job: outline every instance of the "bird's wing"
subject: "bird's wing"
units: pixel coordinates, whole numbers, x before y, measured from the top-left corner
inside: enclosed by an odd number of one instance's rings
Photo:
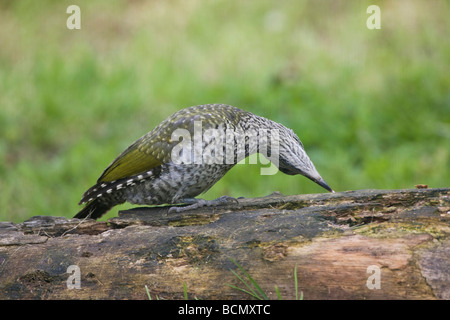
[[[117,157],[104,171],[97,182],[110,182],[140,174],[140,173],[148,171],[166,162],[170,159],[170,151],[172,148],[170,141],[156,141],[152,139],[152,134],[141,137]]]
[[[98,180],[97,183],[115,181],[123,178],[127,178],[150,170],[171,160],[171,151],[178,141],[171,141],[171,135],[175,129],[186,129],[191,135],[195,132],[194,125],[195,121],[201,121],[204,129],[216,127],[227,119],[237,116],[226,108],[221,112],[227,112],[229,113],[216,115],[213,111],[212,106],[206,105],[193,108],[184,109],[174,114],[165,120],[153,130],[139,139],[130,146],[111,163],[105,170]]]

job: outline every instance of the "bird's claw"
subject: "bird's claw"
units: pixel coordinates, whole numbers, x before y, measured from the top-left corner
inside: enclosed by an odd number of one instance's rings
[[[218,198],[213,200],[195,199],[196,200],[193,204],[191,200],[187,201],[192,203],[186,206],[175,206],[170,208],[168,212],[169,213],[178,213],[196,209],[203,207],[214,207],[229,204],[236,203],[234,204],[239,204],[239,200],[230,196],[222,196]]]

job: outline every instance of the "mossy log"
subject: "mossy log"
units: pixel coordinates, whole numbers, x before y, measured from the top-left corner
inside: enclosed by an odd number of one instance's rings
[[[228,285],[245,287],[231,270],[245,277],[231,259],[240,264],[255,280],[271,299],[277,299],[275,285],[284,299],[293,299],[295,295],[294,269],[298,270],[298,290],[302,292],[304,299],[450,299],[450,188],[442,189],[382,190],[363,190],[324,194],[284,196],[278,193],[256,199],[239,199],[239,203],[222,207],[204,208],[182,213],[167,213],[167,207],[142,207],[120,212],[118,216],[107,221],[82,220],[48,216],[37,216],[18,224],[0,222],[0,299],[148,299],[146,287],[154,299],[184,299],[184,285],[189,298],[208,299],[251,299],[249,295]],[[79,272],[73,272],[69,266],[76,266]]]

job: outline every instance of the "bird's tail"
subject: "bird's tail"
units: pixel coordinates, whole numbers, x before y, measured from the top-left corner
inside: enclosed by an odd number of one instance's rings
[[[100,201],[104,199],[95,199],[89,202],[88,202],[86,206],[77,213],[74,217],[75,218],[83,219],[86,218],[98,219],[99,218],[112,208],[112,207],[116,205],[115,203],[109,203],[104,201]]]

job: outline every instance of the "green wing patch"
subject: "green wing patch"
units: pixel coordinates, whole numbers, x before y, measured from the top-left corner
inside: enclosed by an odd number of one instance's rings
[[[195,121],[201,121],[203,126],[203,130],[216,127],[227,119],[233,119],[236,123],[236,111],[242,112],[242,110],[233,107],[225,106],[218,110],[214,105],[205,105],[184,109],[174,114],[162,122],[153,130],[136,141],[114,160],[106,169],[97,181],[98,183],[115,181],[121,179],[131,177],[150,170],[171,160],[171,152],[173,148],[179,141],[171,141],[172,134],[177,128],[187,129],[192,136],[195,130],[194,125]]]
[[[142,139],[139,139],[114,160],[103,173],[97,182],[109,182],[133,176],[152,169],[162,164],[164,159],[159,160],[152,154],[151,149],[146,149],[140,148]]]

